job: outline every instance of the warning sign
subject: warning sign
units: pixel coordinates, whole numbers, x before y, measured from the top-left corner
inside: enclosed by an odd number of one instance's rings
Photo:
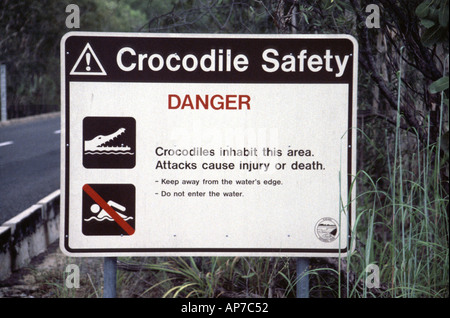
[[[70,32],[61,41],[62,79],[62,198],[61,248],[66,254],[74,256],[257,256],[327,257],[345,256],[352,249],[355,208],[356,138],[357,44],[353,37],[346,35],[196,35]]]
[[[103,67],[89,43],[88,42],[79,56],[70,73],[70,75],[107,75]]]

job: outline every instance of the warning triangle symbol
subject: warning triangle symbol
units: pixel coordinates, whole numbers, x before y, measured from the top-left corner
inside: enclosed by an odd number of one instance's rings
[[[107,75],[103,67],[89,43],[88,42],[71,70],[70,75]]]

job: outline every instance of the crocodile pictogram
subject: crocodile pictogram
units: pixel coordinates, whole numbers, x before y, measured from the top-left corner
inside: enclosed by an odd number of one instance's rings
[[[125,128],[120,128],[115,132],[109,135],[103,136],[105,135],[99,135],[90,140],[84,141],[84,151],[87,152],[91,151],[94,152],[123,152],[130,151],[131,147],[122,145],[120,146],[102,146],[106,143],[111,141],[117,137],[123,134],[126,130]]]

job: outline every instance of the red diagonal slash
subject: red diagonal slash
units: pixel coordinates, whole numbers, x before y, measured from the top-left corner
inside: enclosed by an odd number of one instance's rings
[[[128,235],[132,235],[135,231],[131,226],[120,217],[114,209],[109,205],[107,203],[92,187],[87,184],[86,183],[83,187],[83,191],[87,193],[97,204],[111,216],[114,220]]]

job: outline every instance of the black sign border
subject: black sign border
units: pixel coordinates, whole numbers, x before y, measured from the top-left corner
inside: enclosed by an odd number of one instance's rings
[[[307,254],[313,257],[329,256],[329,254],[344,255],[355,247],[348,248],[352,242],[353,210],[354,204],[352,194],[352,178],[353,165],[353,152],[356,145],[352,144],[354,131],[357,123],[353,119],[353,113],[356,103],[357,76],[358,46],[356,41],[352,36],[346,35],[234,35],[200,34],[177,34],[115,33],[83,32],[75,32],[71,31],[61,38],[61,88],[66,89],[62,98],[65,103],[65,118],[61,119],[65,121],[65,160],[61,163],[64,176],[64,202],[60,205],[64,207],[64,215],[60,240],[61,248],[72,256],[110,255],[125,256],[142,254],[152,256],[165,255],[170,253],[192,255],[196,253],[226,256],[243,255],[256,256],[260,255],[277,254],[281,256],[289,254],[299,254],[300,257]],[[69,38],[84,38],[84,43],[103,38],[122,38],[126,39],[133,38],[143,39],[154,38],[164,38],[174,41],[179,38],[190,40],[228,40],[233,39],[258,40],[262,39],[276,41],[317,39],[315,40],[342,40],[351,43],[353,50],[353,55],[350,63],[352,76],[350,82],[348,78],[344,83],[349,84],[348,103],[349,107],[348,118],[347,145],[348,143],[347,181],[349,200],[347,219],[348,224],[347,243],[344,248],[328,248],[324,249],[314,248],[214,248],[80,248],[73,248],[69,246],[69,218],[70,138],[70,81],[90,81],[104,82],[106,78],[78,75],[69,75],[71,69],[66,57],[66,43]],[[254,83],[263,83],[260,79]],[[293,83],[291,82],[278,81],[282,83]],[[306,82],[310,84],[316,84],[316,82]],[[318,81],[317,84],[326,83]],[[83,45],[80,52],[84,49]]]

